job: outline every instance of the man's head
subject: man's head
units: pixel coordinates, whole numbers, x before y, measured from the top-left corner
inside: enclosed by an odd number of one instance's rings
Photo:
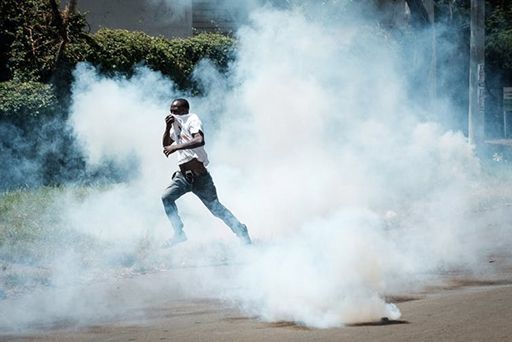
[[[186,99],[180,98],[174,100],[173,101],[170,108],[170,112],[173,114],[177,115],[181,115],[188,114],[189,112],[189,107],[190,109],[189,103]]]

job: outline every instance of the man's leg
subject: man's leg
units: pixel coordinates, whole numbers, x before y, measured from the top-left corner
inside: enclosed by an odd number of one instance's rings
[[[238,220],[218,199],[216,189],[213,181],[209,173],[204,174],[195,178],[192,189],[192,192],[198,196],[203,203],[210,211],[213,215],[219,218],[246,244],[250,244],[251,240],[248,233],[247,227]]]
[[[179,216],[177,207],[175,201],[184,194],[191,191],[191,185],[180,172],[176,172],[173,176],[171,183],[165,190],[162,195],[162,200],[165,211],[174,229],[174,235],[168,244],[171,245],[187,240],[185,233],[183,231],[183,222]]]

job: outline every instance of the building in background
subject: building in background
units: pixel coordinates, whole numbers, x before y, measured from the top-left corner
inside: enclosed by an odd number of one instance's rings
[[[229,3],[223,0],[114,0],[78,0],[78,11],[87,14],[87,20],[93,33],[103,27],[139,31],[143,31],[149,35],[169,37],[187,37],[200,32],[216,32],[229,33],[233,31],[238,18],[242,17],[244,2],[237,6],[235,2]],[[60,5],[65,7],[69,0],[63,0]]]

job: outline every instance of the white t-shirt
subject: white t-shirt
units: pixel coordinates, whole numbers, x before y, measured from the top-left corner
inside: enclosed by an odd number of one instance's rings
[[[197,115],[193,113],[181,115],[173,115],[175,119],[170,131],[170,136],[175,143],[179,144],[187,142],[193,139],[193,135],[200,131],[203,132],[201,119]],[[206,167],[209,163],[206,151],[203,145],[197,148],[180,150],[176,151],[179,165],[189,161],[195,158],[202,162]]]

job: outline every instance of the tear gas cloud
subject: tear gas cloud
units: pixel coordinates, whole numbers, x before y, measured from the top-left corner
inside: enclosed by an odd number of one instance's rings
[[[82,261],[55,269],[54,278],[88,274],[92,280],[99,271],[115,272],[110,260],[128,257],[127,270],[166,268],[183,261],[209,264],[227,255],[236,265],[231,272],[219,274],[198,268],[190,278],[177,280],[175,285],[190,294],[190,283],[199,284],[196,295],[225,299],[245,312],[269,321],[292,321],[312,327],[326,328],[354,322],[401,317],[397,307],[383,299],[386,294],[419,289],[443,270],[458,269],[479,272],[478,262],[497,242],[508,238],[500,228],[484,235],[491,218],[474,210],[484,185],[478,161],[463,135],[424,118],[429,116],[411,97],[409,70],[396,41],[366,18],[326,21],[299,10],[276,10],[268,6],[251,12],[249,23],[238,30],[237,56],[227,77],[220,75],[208,61],[201,62],[194,74],[206,91],[205,97],[189,97],[192,111],[203,117],[211,171],[218,188],[220,199],[248,226],[256,244],[250,248],[239,248],[232,234],[190,194],[177,202],[190,240],[170,255],[158,247],[172,233],[160,203],[160,194],[176,167],[174,156],[166,160],[160,148],[165,114],[172,98],[182,96],[161,74],[142,68],[130,79],[112,79],[101,76],[87,64],[76,68],[71,123],[92,167],[108,160],[133,165],[131,180],[92,192],[80,201],[68,197],[57,203],[62,220],[72,227],[109,247],[95,249],[85,269]],[[112,312],[108,291],[96,293],[97,312]],[[149,290],[140,301],[168,295],[147,284]],[[84,310],[73,306],[73,312],[87,321],[89,315],[84,303]],[[505,215],[492,218],[495,228],[505,226]],[[124,298],[120,306],[134,305],[135,299]],[[58,314],[66,317],[69,308],[63,303]],[[454,110],[441,98],[445,111]]]

